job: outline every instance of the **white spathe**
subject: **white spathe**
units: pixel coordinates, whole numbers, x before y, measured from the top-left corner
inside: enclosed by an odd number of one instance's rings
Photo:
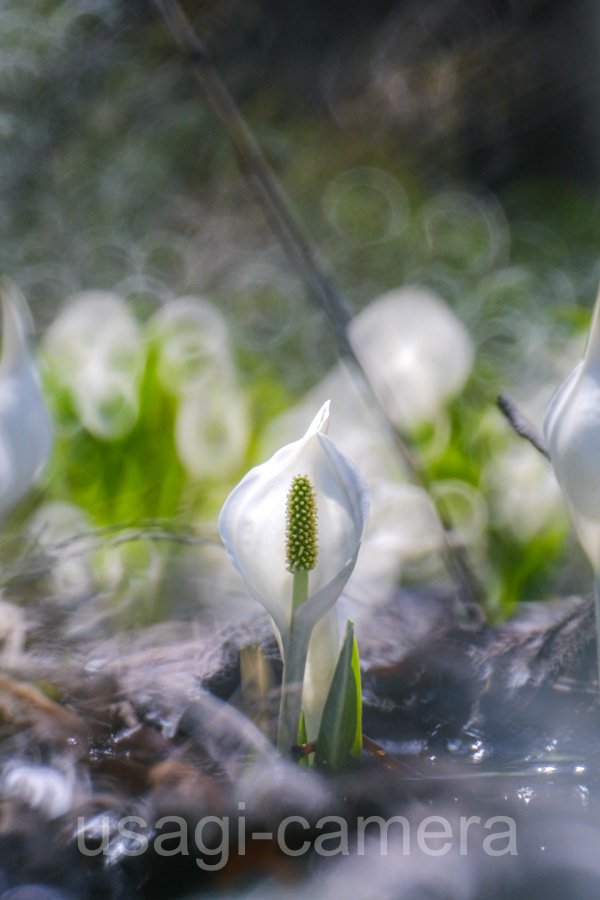
[[[32,329],[31,316],[25,299],[14,283],[4,281],[1,292],[3,336],[2,356],[0,362],[0,522],[27,492],[38,477],[48,457],[52,441],[51,425],[40,388],[38,373],[29,348],[29,336]]]
[[[242,576],[252,596],[263,604],[274,620],[283,638],[290,626],[293,578],[286,568],[286,509],[287,495],[295,476],[306,475],[310,480],[316,496],[319,547],[316,566],[309,574],[309,599],[301,606],[308,610],[318,597],[335,587],[335,596],[322,614],[335,602],[354,565],[368,516],[369,497],[367,485],[359,471],[327,436],[329,405],[329,401],[322,406],[303,438],[279,449],[271,459],[248,472],[225,501],[219,519],[219,530],[232,563]]]
[[[292,665],[291,656],[305,651],[315,624],[331,611],[353,570],[368,517],[369,493],[366,482],[356,467],[327,436],[330,401],[326,401],[302,438],[279,449],[271,459],[248,472],[225,501],[219,520],[219,530],[232,563],[242,576],[252,597],[262,604],[274,622],[285,663]],[[293,579],[286,567],[286,514],[287,496],[293,480],[298,475],[308,476],[316,496],[319,547],[316,567],[308,573],[308,598],[294,614],[294,640],[290,639]],[[320,682],[332,677],[335,658],[320,663],[321,653],[311,647],[309,671],[321,673]],[[326,625],[319,629],[316,638],[323,647],[332,648],[333,617],[328,617]],[[308,738],[314,737],[314,724],[320,717],[320,712],[306,709]],[[320,705],[323,701],[322,690],[313,691],[305,682],[306,698],[315,697]]]
[[[580,541],[598,576],[600,572],[600,294],[595,306],[589,337],[583,361],[576,366],[556,391],[549,402],[544,421],[544,431],[552,464]]]

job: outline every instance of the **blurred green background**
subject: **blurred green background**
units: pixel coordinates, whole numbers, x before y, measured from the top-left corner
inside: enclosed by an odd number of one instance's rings
[[[600,274],[597,152],[599,110],[593,10],[588,3],[389,2],[337,4],[216,0],[183,4],[231,88],[268,159],[355,314],[382,293],[416,283],[437,292],[468,330],[476,358],[465,388],[445,410],[449,431],[441,449],[430,453],[435,425],[424,420],[411,429],[434,484],[467,485],[462,495],[481,512],[478,528],[462,534],[486,595],[486,612],[492,619],[511,613],[521,599],[542,599],[588,589],[589,573],[542,461],[512,433],[495,407],[496,394],[507,389],[539,428],[546,401],[580,354]],[[16,528],[48,501],[73,504],[89,527],[160,520],[215,537],[215,517],[225,496],[249,466],[260,461],[266,427],[318,385],[336,365],[335,345],[321,312],[308,302],[235,165],[230,148],[153,4],[136,0],[6,0],[0,7],[0,255],[2,272],[15,280],[31,304],[38,332],[40,369],[57,430],[53,457],[40,490],[13,520]],[[76,350],[76,329],[55,336],[68,299],[92,289],[122,297],[122,353],[103,356],[100,394],[88,409]],[[444,577],[437,567],[422,564],[432,550],[417,546],[396,576],[405,581]],[[177,297],[204,297],[203,313],[161,318]],[[185,371],[169,376],[169,345]],[[100,328],[88,343],[92,355],[101,343]]]

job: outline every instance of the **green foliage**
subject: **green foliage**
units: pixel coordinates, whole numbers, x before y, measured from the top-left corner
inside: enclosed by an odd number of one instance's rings
[[[538,597],[551,594],[553,590],[553,581],[556,576],[557,565],[561,560],[566,528],[566,522],[559,522],[542,533],[520,541],[509,529],[491,528],[488,541],[490,569],[491,569],[489,598],[486,611],[490,620],[504,619],[516,610],[520,601],[528,597]]]
[[[48,393],[53,400],[54,419],[58,424],[49,481],[51,496],[74,503],[91,514],[99,525],[142,521],[146,519],[173,517],[177,514],[185,481],[185,475],[177,455],[174,440],[175,400],[164,392],[156,378],[155,356],[149,353],[140,392],[140,409],[136,424],[128,434],[116,440],[103,440],[88,431],[80,422],[70,396],[63,390],[54,392],[50,381]]]
[[[324,709],[318,735],[314,761],[317,765],[338,768],[348,762],[349,758],[360,759],[362,755],[362,696],[359,658],[352,621],[348,620],[343,641],[331,686]]]

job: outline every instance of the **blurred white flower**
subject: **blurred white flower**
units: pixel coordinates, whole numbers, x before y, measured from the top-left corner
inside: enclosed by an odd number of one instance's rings
[[[286,668],[294,675],[288,682],[302,681],[310,637],[315,625],[331,611],[355,565],[368,514],[369,498],[368,487],[359,471],[328,437],[329,405],[327,401],[314,419],[304,437],[279,449],[271,459],[248,472],[225,501],[219,520],[219,530],[232,563],[242,576],[252,597],[263,605],[274,622]],[[295,610],[292,601],[297,576],[291,574],[286,509],[290,489],[299,475],[309,480],[316,503],[319,535],[318,552],[307,574],[307,596]],[[316,638],[319,648],[312,655],[311,672],[318,670],[320,684],[316,691],[307,688],[306,696],[324,702],[321,686],[329,687],[339,647],[338,634],[332,635],[333,619],[317,632]],[[305,709],[309,739],[314,738],[322,710]],[[288,735],[290,744],[295,742],[294,736]],[[322,658],[326,649],[328,658]]]
[[[191,393],[184,395],[180,401],[176,416],[175,429],[175,441],[179,459],[191,476],[198,479],[207,478],[219,479],[224,478],[239,469],[247,451],[250,430],[247,405],[243,395],[234,384],[215,379]]]
[[[349,333],[352,346],[392,420],[401,428],[411,428],[423,422],[434,421],[448,400],[461,390],[470,373],[474,358],[473,344],[467,330],[441,298],[426,288],[411,286],[390,291],[369,304],[351,323]]]
[[[140,385],[145,363],[145,351],[138,324],[121,297],[113,293],[101,291],[85,291],[72,297],[45,334],[43,345],[47,361],[60,386],[68,390],[83,425],[96,437],[107,440],[116,440],[127,435],[135,425],[139,414]]]
[[[430,461],[444,454],[450,432],[445,407],[448,400],[460,391],[469,375],[474,359],[473,345],[467,330],[443,301],[427,289],[415,286],[394,290],[375,300],[355,318],[349,330],[353,347],[393,421],[401,428],[413,427],[426,421],[433,426],[433,436],[423,452]],[[297,406],[279,417],[270,425],[263,436],[262,449],[266,452],[272,451],[281,435],[292,435],[310,408],[329,395],[338,413],[331,433],[333,438],[352,458],[368,479],[397,478],[399,468],[397,451],[381,428],[381,423],[361,395],[361,391],[345,367],[339,365]]]
[[[177,452],[182,465],[193,478],[224,478],[238,470],[246,455],[250,430],[246,398],[236,384],[233,361],[230,352],[227,324],[218,310],[202,298],[187,296],[170,302],[149,321],[148,332],[157,339],[159,349],[157,373],[163,388],[178,398],[175,427],[175,440]]]
[[[509,529],[521,540],[527,540],[532,538],[550,525],[552,521],[559,521],[563,507],[560,490],[551,468],[545,459],[528,444],[522,441],[515,441],[505,450],[497,455],[484,469],[483,478],[486,488],[490,490],[494,521]]]
[[[442,544],[442,533],[439,520],[432,501],[424,489],[415,485],[387,480],[379,480],[371,484],[371,511],[360,554],[347,592],[353,600],[370,605],[388,600],[398,585],[404,566],[438,551]]]
[[[574,368],[551,398],[546,411],[544,431],[553,468],[580,542],[592,565],[594,572],[598,668],[600,677],[600,425],[600,292],[595,304],[589,336],[583,360]]]
[[[548,405],[544,422],[544,431],[548,445],[551,461],[580,541],[599,579],[600,575],[600,318],[600,293],[595,306],[584,359],[574,368],[554,394]]]
[[[24,650],[26,635],[32,624],[24,609],[0,598],[0,643],[2,647],[0,654],[0,661],[3,667],[9,668],[16,664]]]
[[[168,303],[155,314],[148,323],[148,331],[158,339],[160,348],[157,370],[157,375],[164,389],[177,396],[188,394],[204,387],[207,381],[214,381],[216,373],[228,377],[232,370],[227,324],[218,309],[201,297],[185,296]]]
[[[16,286],[10,282],[4,282],[0,297],[2,306],[3,344],[0,365],[0,522],[27,492],[39,475],[49,455],[52,439],[50,422],[40,390],[38,374],[27,342],[31,329],[31,316],[24,297]]]

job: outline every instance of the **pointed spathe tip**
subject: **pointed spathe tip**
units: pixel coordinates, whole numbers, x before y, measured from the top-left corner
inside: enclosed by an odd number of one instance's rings
[[[306,433],[306,436],[320,433],[321,434],[328,434],[330,411],[330,405],[331,401],[328,398],[312,421]]]
[[[589,334],[584,356],[584,366],[587,371],[590,368],[600,368],[600,287],[599,287],[594,306]]]
[[[1,365],[5,371],[15,365],[26,351],[29,336],[33,331],[33,320],[26,299],[16,284],[10,279],[3,276],[0,280],[0,300],[2,307],[2,352]]]

